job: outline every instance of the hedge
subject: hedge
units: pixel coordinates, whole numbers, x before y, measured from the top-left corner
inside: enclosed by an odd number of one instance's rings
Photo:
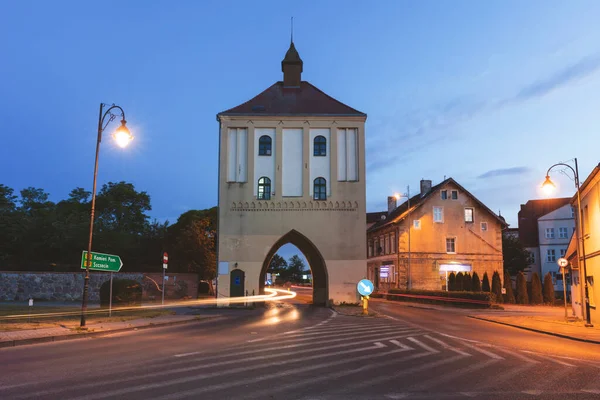
[[[412,290],[390,289],[386,296],[387,300],[416,302],[421,303],[432,304],[451,305],[460,307],[479,308],[489,308],[495,301],[495,294],[487,292],[458,292],[423,290]]]
[[[113,279],[112,302],[112,306],[121,305],[141,305],[142,299],[142,287],[136,280],[120,279]],[[108,307],[110,295],[110,281],[105,281],[100,288],[100,299],[101,307]]]

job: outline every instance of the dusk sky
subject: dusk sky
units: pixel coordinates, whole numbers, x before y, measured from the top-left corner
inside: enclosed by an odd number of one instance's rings
[[[540,196],[539,188],[549,165],[577,157],[583,180],[599,162],[600,136],[600,1],[308,1],[304,2],[180,1],[2,1],[0,16],[0,117],[2,136],[0,151],[0,182],[18,191],[29,186],[46,189],[54,202],[65,198],[75,186],[91,190],[99,102],[122,105],[135,140],[124,151],[115,146],[108,135],[119,126],[114,121],[107,131],[100,151],[99,183],[125,180],[151,195],[153,218],[174,222],[183,211],[213,207],[217,204],[218,126],[215,114],[244,102],[282,78],[280,63],[290,42],[290,16],[294,16],[294,42],[304,62],[303,78],[332,96],[368,115],[366,130],[368,211],[385,210],[387,196],[410,188],[416,193],[421,177],[437,183],[450,175],[516,228],[519,204]],[[554,172],[559,189],[557,196],[571,196],[575,190],[571,179]]]

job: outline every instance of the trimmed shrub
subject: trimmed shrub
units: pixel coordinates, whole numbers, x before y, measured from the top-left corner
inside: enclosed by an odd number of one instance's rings
[[[504,296],[504,301],[505,303],[514,304],[517,302],[516,301],[512,286],[512,282],[511,277],[507,269],[504,273],[504,287],[506,291],[506,293]]]
[[[449,274],[448,281],[448,290],[451,291],[456,291],[456,274],[453,272]]]
[[[113,279],[112,302],[113,305],[141,305],[142,299],[142,288],[141,284],[134,280],[124,279]],[[108,280],[102,284],[100,288],[100,301],[101,307],[108,307],[110,295],[110,280]]]
[[[552,277],[550,272],[549,272],[545,275],[543,285],[543,299],[545,304],[554,305],[555,301],[555,295],[553,282]]]
[[[494,271],[492,278],[492,285],[491,292],[495,294],[497,302],[502,303],[504,299],[503,300],[501,281],[498,271]],[[509,281],[510,283],[510,278]]]
[[[452,305],[453,306],[473,308],[489,308],[495,301],[495,295],[492,293],[477,292],[479,293],[467,292],[454,292],[440,291],[418,290],[414,290],[390,289],[386,298],[389,300],[415,302],[430,304]]]
[[[541,282],[539,275],[535,272],[532,276],[531,287],[531,291],[530,304],[534,305],[538,305],[543,303],[542,285]]]
[[[481,282],[477,273],[478,272],[474,272],[472,278],[471,290],[474,292],[480,292],[482,291]]]
[[[472,283],[472,279],[470,274],[469,273],[465,273],[463,276],[463,290],[466,291],[472,291],[472,286],[471,288]]]
[[[526,305],[524,304],[529,304],[529,298],[527,288],[527,282],[523,272],[518,272],[516,280],[516,300],[517,304]]]
[[[482,291],[486,292],[490,292],[491,290],[490,284],[487,272],[485,272],[483,276],[482,289]]]
[[[455,291],[463,291],[464,276],[462,272],[459,272],[456,276]]]

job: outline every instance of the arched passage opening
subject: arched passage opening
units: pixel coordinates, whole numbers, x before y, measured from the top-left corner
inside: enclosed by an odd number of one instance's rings
[[[284,235],[273,245],[265,258],[259,277],[259,289],[261,294],[264,294],[265,279],[264,279],[272,259],[279,249],[284,245],[290,243],[299,249],[305,256],[311,270],[312,276],[313,300],[313,305],[326,306],[328,302],[328,277],[325,262],[321,254],[315,245],[305,236],[295,230],[292,230]]]

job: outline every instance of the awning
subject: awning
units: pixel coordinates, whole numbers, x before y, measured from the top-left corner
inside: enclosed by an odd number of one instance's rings
[[[472,270],[472,266],[468,264],[452,263],[447,263],[443,264],[439,264],[439,271],[442,272],[471,272]]]

